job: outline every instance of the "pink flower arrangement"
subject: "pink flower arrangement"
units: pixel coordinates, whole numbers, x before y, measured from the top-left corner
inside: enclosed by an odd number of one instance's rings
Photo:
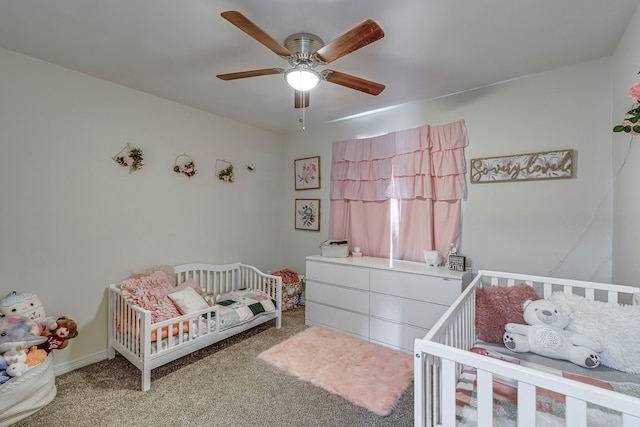
[[[217,175],[219,180],[223,181],[224,182],[233,183],[235,182],[235,178],[233,172],[233,165],[229,165],[228,167],[220,171]]]
[[[189,178],[190,178],[196,174],[197,172],[193,161],[190,162],[184,165],[175,165],[173,170],[177,173],[181,173],[185,175]]]
[[[638,82],[631,88],[629,93],[631,97],[636,103],[640,102],[640,82]]]
[[[124,167],[129,167],[129,174],[140,169],[144,166],[143,159],[142,149],[138,147],[133,147],[128,143],[122,151],[129,150],[127,155],[121,157],[119,152],[113,159],[117,163]]]
[[[629,133],[633,135],[640,135],[640,82],[638,82],[632,86],[629,92],[630,97],[633,99],[633,107],[626,113],[627,117],[618,125],[614,126],[613,132],[622,132]]]

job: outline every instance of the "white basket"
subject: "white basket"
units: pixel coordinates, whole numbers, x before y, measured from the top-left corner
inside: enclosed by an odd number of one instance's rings
[[[335,243],[335,241],[328,240],[321,244],[321,255],[327,257],[332,257],[339,258],[348,257],[350,248],[348,243]]]

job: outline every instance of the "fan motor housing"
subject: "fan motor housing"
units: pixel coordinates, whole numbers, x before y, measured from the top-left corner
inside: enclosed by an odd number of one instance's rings
[[[317,65],[317,60],[313,54],[318,50],[324,46],[324,44],[321,38],[313,34],[307,33],[297,33],[291,35],[284,40],[284,47],[292,53],[292,57],[288,59],[292,66],[303,63],[313,66]]]

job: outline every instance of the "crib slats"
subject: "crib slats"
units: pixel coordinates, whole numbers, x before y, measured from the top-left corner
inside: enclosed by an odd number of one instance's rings
[[[477,412],[478,427],[493,427],[493,376],[490,372],[482,370],[477,370],[477,400],[478,414]]]
[[[547,298],[551,295],[553,291],[552,284],[547,282],[546,281],[543,285],[543,298]]]
[[[457,377],[455,369],[456,369],[455,362],[448,360],[442,360],[442,404],[441,408],[442,412],[442,427],[455,427],[456,423],[456,402],[455,397],[456,393],[455,390]]]
[[[628,414],[622,414],[622,427],[640,427],[640,417],[635,417]]]
[[[571,420],[571,426],[580,427],[587,427],[587,405],[585,401],[574,398],[570,396],[566,396],[566,420]]]
[[[518,399],[517,412],[518,427],[535,427],[536,423],[536,405],[535,386],[521,382],[518,382],[517,399]]]
[[[585,289],[585,298],[592,301],[595,300],[595,290],[591,288],[587,288],[589,289]]]

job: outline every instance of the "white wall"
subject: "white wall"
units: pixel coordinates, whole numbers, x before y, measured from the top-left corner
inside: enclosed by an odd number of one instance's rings
[[[420,101],[355,119],[337,122],[284,136],[253,128],[12,52],[0,49],[0,249],[0,292],[5,293],[15,288],[39,294],[51,315],[67,314],[79,321],[81,334],[66,351],[56,352],[56,364],[84,358],[106,349],[106,285],[155,264],[200,261],[224,262],[240,259],[266,269],[290,268],[303,273],[305,255],[319,253],[319,244],[327,238],[331,141],[369,136],[427,124],[437,125],[465,118],[470,140],[466,159],[570,148],[576,150],[576,175],[574,179],[470,185],[464,209],[462,250],[474,268],[499,269],[595,280],[611,280],[612,239],[615,235],[615,276],[631,283],[637,275],[638,217],[640,204],[635,197],[617,197],[615,233],[612,226],[611,193],[612,164],[618,166],[626,150],[626,139],[614,140],[613,159],[611,126],[629,105],[628,88],[636,81],[640,19],[637,11],[613,59],[614,109],[611,100],[611,59],[605,58],[431,101]],[[293,159],[315,155],[322,156],[322,189],[293,191]],[[293,207],[295,198],[320,198],[322,202],[321,232],[294,231]],[[131,176],[110,159],[128,141],[144,148],[146,166]],[[175,157],[184,151],[193,157],[201,172],[190,180],[171,171]],[[229,185],[216,181],[213,170],[216,158],[227,159],[236,165],[237,183]],[[635,195],[639,168],[627,167],[617,193]],[[243,169],[248,162],[258,166],[255,175]],[[632,165],[640,154],[632,150]]]
[[[466,159],[497,156],[563,149],[576,149],[576,166],[574,179],[469,185],[469,195],[464,207],[461,252],[468,257],[474,269],[494,269],[595,280],[611,280],[611,214],[610,85],[611,75],[609,58],[597,60],[430,101],[417,102],[367,116],[333,123],[287,136],[286,149],[287,178],[292,179],[294,158],[322,155],[322,186],[320,190],[295,191],[290,183],[287,204],[293,206],[295,198],[322,198],[321,232],[294,231],[292,224],[285,232],[285,257],[293,269],[304,272],[304,256],[319,252],[318,245],[328,236],[329,179],[332,141],[374,135],[429,124],[436,125],[464,119],[468,127],[469,145]],[[287,213],[291,225],[294,220],[292,207]]]
[[[253,128],[0,48],[0,296],[14,289],[36,293],[43,302],[49,315],[68,315],[78,322],[80,334],[64,351],[55,352],[56,364],[88,356],[106,350],[107,314],[105,290],[109,283],[120,282],[130,274],[156,265],[199,261],[220,263],[240,260],[272,271],[281,268],[279,228],[282,223],[280,199],[282,136]],[[143,148],[146,166],[131,175],[111,159],[128,141]],[[199,173],[190,179],[172,171],[176,156],[185,151],[195,160]],[[213,175],[217,157],[234,163],[237,180],[235,184],[223,184]],[[254,162],[258,172],[249,174],[244,165]]]
[[[638,286],[640,274],[640,263],[637,258],[640,251],[640,197],[638,197],[638,184],[640,180],[640,137],[624,133],[613,134],[612,146],[614,175],[619,175],[616,184],[614,212],[613,251],[614,262],[613,267],[613,282]],[[611,126],[620,122],[632,105],[632,100],[629,96],[629,89],[640,80],[640,44],[640,9],[636,11],[619,44],[613,57],[613,104]]]

